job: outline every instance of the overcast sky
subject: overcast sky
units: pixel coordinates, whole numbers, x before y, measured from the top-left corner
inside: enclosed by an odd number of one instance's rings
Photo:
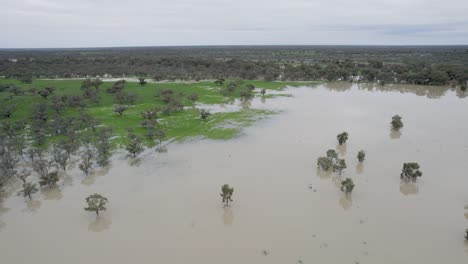
[[[338,44],[362,44],[395,45],[418,44],[468,44],[468,0],[320,0],[124,0],[0,0],[0,48],[12,48],[140,46],[193,45],[223,45]]]

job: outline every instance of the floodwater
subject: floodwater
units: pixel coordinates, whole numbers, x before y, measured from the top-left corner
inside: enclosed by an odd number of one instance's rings
[[[464,240],[464,231],[468,226],[468,121],[468,100],[461,94],[444,87],[402,86],[377,87],[372,85],[331,84],[287,89],[293,96],[253,101],[251,107],[271,108],[282,112],[243,130],[238,138],[226,141],[197,140],[192,142],[168,144],[168,153],[159,154],[152,149],[142,154],[138,161],[127,158],[124,153],[116,154],[111,167],[99,170],[87,178],[74,168],[65,176],[58,189],[43,190],[35,194],[31,202],[15,195],[5,198],[0,205],[0,255],[3,263],[114,263],[323,263],[363,263],[380,264],[409,263],[413,264],[468,263],[468,245]],[[316,170],[316,159],[335,147],[346,160],[348,167],[341,176]],[[97,192],[109,198],[108,210],[98,217],[83,210],[85,196]],[[403,162],[418,162],[424,175],[415,184],[401,184],[399,176]],[[228,183],[235,188],[232,207],[223,208],[219,193],[223,183]],[[348,198],[339,189],[339,181],[350,176],[357,186]],[[403,117],[404,126],[400,133],[392,133],[388,123],[396,113]],[[336,134],[346,130],[350,135],[347,145],[337,148]],[[367,153],[365,163],[359,165],[355,154],[362,148]]]

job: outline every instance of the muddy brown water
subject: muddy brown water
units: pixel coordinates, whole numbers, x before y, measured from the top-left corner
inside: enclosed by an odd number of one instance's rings
[[[372,85],[331,84],[287,89],[293,96],[254,101],[250,106],[283,111],[244,129],[240,137],[225,141],[196,140],[168,145],[168,152],[160,154],[148,149],[136,162],[117,152],[110,167],[98,170],[88,178],[72,168],[60,183],[59,189],[45,189],[35,194],[32,201],[13,195],[4,199],[0,206],[0,254],[2,263],[140,263],[386,263],[468,264],[468,244],[464,242],[464,231],[468,226],[468,174],[468,100],[460,93],[443,87],[395,86],[377,87]],[[348,167],[341,176],[316,170],[316,159],[332,147],[346,159]],[[83,210],[85,197],[95,191],[109,197],[108,210],[98,217]],[[403,161],[419,162],[424,176],[415,184],[400,184],[399,176]],[[231,208],[223,208],[219,197],[220,187],[225,182],[235,187]],[[340,180],[350,176],[357,186],[348,198],[338,188]],[[403,116],[404,128],[397,134],[391,132],[389,123],[394,113]],[[345,146],[337,148],[336,134],[346,130],[351,136]],[[365,163],[359,165],[355,154],[362,148],[367,153]],[[12,194],[18,184],[10,186]]]

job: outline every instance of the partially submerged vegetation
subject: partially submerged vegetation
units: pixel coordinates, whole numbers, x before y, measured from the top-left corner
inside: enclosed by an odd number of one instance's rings
[[[272,83],[260,81],[246,81],[238,80],[218,82],[178,83],[148,83],[143,86],[137,83],[122,81],[112,83],[104,82],[98,79],[72,80],[35,80],[30,84],[24,84],[15,79],[0,79],[0,85],[5,87],[0,94],[0,100],[4,102],[0,108],[2,115],[2,127],[3,131],[26,129],[25,137],[31,138],[37,146],[50,142],[50,138],[58,139],[80,133],[94,132],[103,127],[111,128],[113,141],[120,145],[127,142],[127,128],[133,128],[135,134],[144,137],[147,144],[161,130],[165,132],[168,138],[178,140],[199,136],[215,139],[226,139],[234,136],[240,129],[227,128],[223,124],[235,122],[241,127],[260,117],[272,112],[246,108],[235,112],[226,113],[222,112],[212,113],[206,110],[199,111],[196,107],[197,102],[206,105],[231,103],[234,99],[249,100],[260,92],[254,91],[254,87],[262,87],[263,89],[278,90],[289,83]],[[205,120],[210,115],[210,122],[199,123],[198,116]]]
[[[234,188],[229,186],[229,184],[225,184],[221,186],[221,191],[220,195],[222,199],[222,201],[226,207],[229,206],[229,202],[231,202],[233,201],[232,196],[233,196]]]
[[[412,162],[408,162],[410,163],[404,163],[403,166],[401,174],[400,173],[401,180],[408,182],[416,182],[418,178],[422,176],[422,172],[418,169],[420,169],[420,165],[418,163]]]
[[[348,139],[348,134],[347,132],[343,132],[339,134],[338,133],[337,138],[339,145],[341,145],[345,144]]]
[[[398,115],[394,115],[392,118],[391,125],[393,129],[397,131],[403,127],[402,117]]]
[[[355,186],[353,180],[350,178],[346,178],[345,180],[341,182],[341,191],[345,192],[346,195],[350,194],[353,190]]]
[[[81,80],[35,80],[30,84],[24,84],[14,79],[0,79],[0,85],[7,88],[0,91],[0,100],[5,103],[0,107],[2,114],[0,128],[0,187],[15,175],[23,181],[23,189],[19,194],[30,198],[37,190],[36,185],[25,180],[32,172],[17,170],[25,164],[31,164],[31,168],[38,176],[38,185],[47,188],[55,188],[61,178],[59,171],[66,171],[72,156],[79,157],[78,168],[87,176],[98,166],[103,167],[108,165],[113,149],[118,146],[124,147],[134,159],[147,147],[156,147],[157,152],[166,152],[167,148],[163,144],[164,139],[180,141],[192,138],[228,139],[236,136],[242,128],[273,112],[245,107],[233,112],[214,112],[197,109],[196,101],[206,105],[229,103],[239,100],[246,103],[262,93],[254,89],[258,85],[264,89],[279,90],[289,83],[273,83],[258,81],[228,80],[219,79],[215,82],[183,83],[166,83],[162,84],[148,83],[140,78],[139,84],[119,80],[112,83],[104,82],[98,78]],[[22,160],[27,162],[19,164]]]
[[[95,212],[98,217],[100,211],[104,211],[108,209],[107,208],[106,206],[108,202],[108,199],[100,194],[96,193],[95,194],[89,195],[86,199],[87,207],[84,208],[85,211],[88,211]]]
[[[364,162],[365,158],[365,152],[364,150],[360,150],[357,155],[357,158],[360,163]]]

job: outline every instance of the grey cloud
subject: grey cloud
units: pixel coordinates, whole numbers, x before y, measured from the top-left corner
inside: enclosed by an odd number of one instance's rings
[[[1,7],[0,14],[0,33],[2,37],[0,48],[31,47],[55,47],[151,45],[264,44],[458,44],[468,44],[468,18],[465,13],[468,8],[468,0],[447,0],[442,3],[437,0],[362,0],[358,1],[340,0],[163,0],[8,0],[0,0]]]

